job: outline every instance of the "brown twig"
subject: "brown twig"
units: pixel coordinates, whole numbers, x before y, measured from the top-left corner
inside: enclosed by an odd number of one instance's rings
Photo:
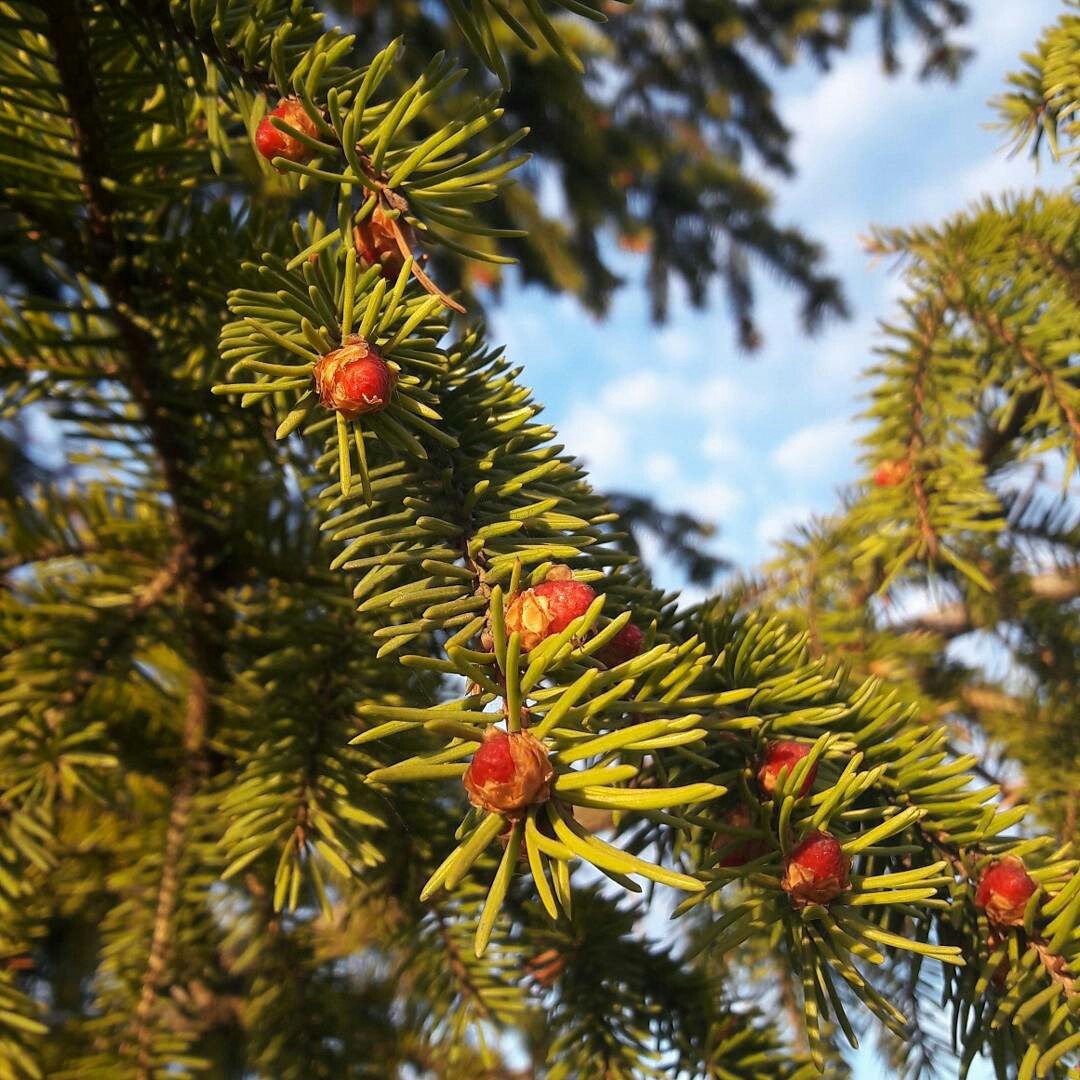
[[[174,792],[166,831],[161,873],[148,958],[142,978],[139,999],[134,1015],[140,1076],[149,1079],[154,1073],[151,1049],[153,1015],[163,981],[170,950],[170,938],[180,884],[180,866],[194,795],[205,768],[205,759],[201,752],[209,710],[209,692],[207,684],[199,672],[193,672],[188,692],[188,703],[183,727],[182,744],[185,755],[180,777]]]
[[[919,528],[927,547],[927,552],[931,560],[936,560],[938,548],[938,539],[930,519],[928,498],[921,463],[919,459],[925,447],[925,439],[922,428],[924,413],[926,375],[934,340],[941,318],[940,308],[935,306],[932,310],[922,312],[922,325],[921,352],[912,391],[914,401],[911,420],[911,428],[906,457],[916,500]]]
[[[898,633],[928,632],[952,639],[977,629],[980,625],[966,604],[960,600],[895,624],[888,629]],[[1063,571],[1053,571],[1027,576],[1026,586],[1031,595],[1039,599],[1064,602],[1080,596],[1080,574]]]
[[[491,1013],[479,989],[473,980],[466,963],[462,960],[461,953],[448,928],[446,920],[440,908],[433,904],[430,908],[438,926],[438,932],[446,951],[450,969],[466,996],[472,999],[478,1016],[482,1019],[490,1019]]]

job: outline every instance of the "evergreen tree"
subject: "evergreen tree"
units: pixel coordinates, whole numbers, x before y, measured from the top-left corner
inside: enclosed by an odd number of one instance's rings
[[[1069,731],[1069,662],[1075,663],[1074,527],[1033,488],[1011,504],[1008,463],[1075,459],[1076,379],[1068,331],[1076,260],[1072,202],[995,207],[931,235],[881,234],[880,245],[909,252],[914,295],[885,363],[873,455],[886,481],[854,503],[829,542],[749,588],[687,611],[652,586],[617,516],[560,444],[513,369],[420,248],[484,257],[501,230],[478,212],[513,200],[516,134],[443,55],[405,77],[412,43],[360,47],[301,0],[0,2],[0,113],[5,283],[0,336],[6,423],[0,641],[0,1075],[13,1077],[632,1076],[800,1077],[843,1074],[842,1039],[883,1030],[905,1074],[929,1070],[944,1037],[969,1061],[987,1046],[1001,1075],[1063,1075],[1080,1043],[1074,983],[1080,884],[1067,846],[1032,829],[954,746],[958,686],[991,692],[942,663],[941,643],[886,625],[868,598],[932,568],[953,586],[972,625],[1020,624],[1016,654],[1040,682],[1018,699],[1041,726]],[[1072,138],[1078,17],[1066,16],[1005,108],[1020,130],[1036,121],[1058,153]],[[590,5],[562,0],[556,21],[540,3],[447,5],[462,37],[498,73],[497,43],[539,37],[559,56]],[[949,14],[955,3],[789,5],[774,34],[813,34],[796,12]],[[676,944],[639,932],[651,899],[674,895]],[[19,446],[34,427],[61,434],[59,468]],[[1069,795],[1049,789],[1043,812],[1068,822]],[[765,996],[746,985],[765,970],[778,974]]]
[[[839,282],[826,271],[823,251],[813,237],[776,219],[772,195],[762,175],[788,176],[793,170],[789,152],[791,136],[776,108],[769,70],[807,58],[826,68],[861,20],[876,23],[885,71],[898,71],[897,38],[905,28],[915,33],[923,46],[921,76],[954,78],[968,54],[949,34],[967,20],[967,5],[956,0],[757,0],[689,0],[632,6],[617,0],[564,5],[583,19],[555,18],[559,39],[535,19],[539,3],[512,9],[525,25],[499,17],[506,5],[481,3],[474,6],[491,17],[490,25],[465,3],[450,4],[456,23],[437,5],[340,0],[334,6],[352,19],[363,40],[389,40],[401,34],[426,57],[445,48],[470,70],[460,85],[478,97],[506,84],[491,136],[504,137],[526,125],[532,163],[500,200],[473,210],[492,226],[524,230],[525,237],[503,241],[503,257],[516,257],[525,279],[575,293],[591,309],[602,313],[621,281],[598,239],[613,234],[622,248],[643,253],[653,314],[664,316],[672,277],[682,282],[693,304],[705,304],[711,282],[718,278],[743,347],[755,348],[762,336],[754,316],[755,264],[791,283],[799,298],[803,324],[810,330],[846,309]],[[444,250],[434,252],[441,278],[472,292],[499,279],[498,266],[463,263]],[[566,63],[587,66],[588,78],[567,78]],[[554,41],[555,49],[532,48],[536,41]],[[430,124],[442,124],[446,116],[433,112]]]

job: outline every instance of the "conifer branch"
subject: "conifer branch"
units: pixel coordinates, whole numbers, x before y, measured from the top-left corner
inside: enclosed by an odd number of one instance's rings
[[[101,548],[98,543],[92,541],[78,544],[52,543],[44,544],[27,553],[15,553],[0,557],[0,576],[6,576],[25,567],[54,560],[71,558],[84,559],[99,552]],[[125,553],[134,558],[138,557],[137,553],[133,551]]]
[[[920,331],[919,353],[911,389],[913,404],[911,416],[911,431],[908,442],[906,458],[910,472],[917,509],[919,529],[925,542],[928,556],[931,561],[936,561],[938,552],[938,541],[936,532],[930,520],[922,456],[925,446],[922,427],[924,410],[926,368],[930,362],[934,343],[940,323],[940,309],[935,305],[930,311],[924,309],[919,313]]]
[[[193,669],[183,724],[181,746],[184,755],[180,769],[180,775],[172,795],[164,842],[161,870],[148,955],[132,1025],[136,1043],[137,1072],[138,1080],[152,1080],[158,1069],[151,1052],[154,1033],[154,1012],[163,983],[172,946],[170,941],[180,886],[180,864],[186,844],[193,799],[206,770],[204,746],[209,720],[209,687],[201,673]]]
[[[1034,350],[995,313],[973,304],[965,298],[962,302],[963,309],[976,325],[980,326],[995,340],[1006,347],[1023,361],[1038,377],[1044,388],[1045,394],[1051,399],[1066,421],[1072,437],[1074,460],[1080,460],[1080,413],[1061,393],[1057,377],[1040,359]]]
[[[971,632],[983,626],[983,620],[976,617],[967,602],[957,601],[888,626],[890,630],[898,633],[927,632],[951,639]],[[1077,574],[1064,571],[1020,575],[1021,589],[1035,598],[1057,602],[1066,602],[1080,595],[1080,578]]]
[[[177,419],[166,406],[166,376],[155,338],[130,314],[138,310],[138,279],[116,220],[118,205],[104,178],[113,175],[102,119],[97,80],[91,65],[91,50],[85,31],[86,4],[81,0],[73,6],[63,0],[46,0],[44,6],[60,84],[68,104],[87,214],[85,264],[93,269],[110,303],[125,350],[127,384],[142,413],[169,496],[177,546],[169,566],[158,575],[149,594],[152,600],[177,587],[185,610],[192,667],[181,740],[182,758],[167,824],[150,942],[138,1003],[132,1017],[139,1080],[149,1080],[156,1068],[150,1051],[153,1035],[152,1016],[169,956],[182,857],[195,793],[207,767],[205,743],[209,725],[210,679],[221,672],[221,659],[206,623],[214,601],[205,579],[207,546],[192,511],[199,501],[185,440],[176,429]]]
[[[350,41],[303,1],[0,3],[0,50],[16,76],[0,117],[48,188],[20,193],[15,228],[47,228],[29,316],[0,309],[17,406],[39,400],[99,455],[103,498],[43,496],[10,516],[19,552],[73,559],[35,565],[1,596],[0,645],[17,645],[0,670],[0,776],[30,804],[0,814],[0,916],[43,880],[85,918],[86,896],[119,897],[103,926],[93,1018],[49,1019],[56,1045],[85,1075],[173,1073],[228,1040],[241,1069],[286,1078],[425,1064],[457,1076],[501,1066],[465,1029],[533,1025],[521,988],[524,955],[546,996],[542,1040],[565,1074],[807,1075],[841,1070],[838,1039],[863,1028],[846,1013],[859,1003],[914,1050],[890,1055],[900,1071],[928,1056],[917,1005],[924,986],[940,992],[968,1054],[990,1044],[995,1061],[1045,1074],[1072,1053],[1078,1027],[1052,996],[1074,1001],[1080,910],[1076,864],[1046,836],[1016,833],[1025,809],[998,799],[993,769],[957,752],[944,718],[968,715],[1001,725],[1017,714],[1050,746],[1071,720],[1072,626],[1071,525],[1032,504],[1027,535],[985,481],[1025,439],[1059,450],[1077,407],[1055,329],[1034,315],[1010,348],[939,293],[956,247],[987,261],[963,279],[971,301],[1005,321],[1025,303],[1067,320],[1076,306],[1042,291],[1037,255],[1004,225],[975,250],[970,241],[996,217],[915,239],[914,302],[885,352],[876,455],[908,464],[904,477],[791,544],[768,586],[682,612],[651,584],[623,530],[480,327],[447,344],[446,296],[412,268],[412,229],[426,223],[433,250],[458,250],[457,234],[504,235],[473,214],[517,162],[494,164],[516,137],[488,139],[474,156],[460,148],[500,118],[492,101],[445,119],[464,78],[437,60],[412,85],[388,78],[394,46],[359,67]],[[885,625],[870,590],[915,581],[935,556],[994,590],[983,598],[946,571],[963,602],[929,617],[984,628],[1015,620],[1038,690],[1019,703],[992,698],[941,653],[941,639]],[[741,945],[778,957],[807,1039],[809,1061],[754,1010],[728,1009],[710,975]],[[1007,932],[1009,990],[988,990],[985,907],[972,896],[987,864],[1009,853],[1028,859],[1039,900]],[[629,891],[640,877],[681,889],[695,957],[642,941],[633,926],[645,908],[614,904],[570,875],[583,860]],[[264,152],[260,186],[297,198],[265,215],[243,193],[252,133],[276,89],[307,117],[295,157]],[[94,683],[86,718],[120,749],[130,782],[91,807],[80,772],[105,772],[86,732],[51,710]],[[751,334],[744,246],[764,219],[763,198],[737,175],[718,185],[747,199],[749,229],[708,216],[736,245],[722,256],[741,326]],[[483,6],[457,4],[469,44],[496,68],[503,54]],[[804,287],[816,261],[797,235],[756,239]],[[1075,829],[1075,786],[1029,777],[1040,807]],[[672,214],[686,189],[676,182],[655,210],[663,263],[683,241]],[[31,1011],[0,975],[0,1051]],[[374,397],[332,381],[352,361],[372,362],[385,381]],[[376,209],[389,218],[392,249],[372,258],[357,249]],[[977,425],[996,416],[1010,437],[980,463]],[[25,934],[20,913],[17,947],[51,948],[52,915]],[[135,687],[118,678],[106,653],[129,639]],[[832,867],[817,883],[800,852],[823,839]],[[707,137],[682,126],[675,144],[714,165]],[[585,600],[556,632],[550,605],[567,590]],[[212,342],[238,264],[247,278],[231,293],[217,367]],[[1048,575],[1030,570],[1040,538],[1063,566]],[[354,580],[352,603],[322,570],[329,558]],[[239,399],[237,412],[211,406],[217,380]],[[708,279],[716,236],[691,245]],[[413,780],[437,785],[430,796],[385,793]],[[423,881],[436,906],[396,901]],[[669,116],[641,90],[647,126]],[[522,782],[502,791],[503,748]],[[789,23],[790,40],[837,47]],[[676,172],[661,140],[658,184]],[[377,799],[392,807],[394,827],[367,810]],[[292,124],[268,117],[271,149]],[[777,746],[798,762],[770,773]],[[782,158],[783,137],[766,132],[761,143]],[[47,853],[74,835],[61,868]],[[235,992],[243,1016],[212,1005]],[[932,959],[927,980],[897,981]],[[375,964],[343,962],[372,947]]]
[[[94,683],[111,654],[135,628],[139,620],[158,604],[173,590],[185,571],[185,550],[178,545],[168,560],[142,589],[126,610],[123,621],[100,641],[85,666],[75,673],[69,685],[46,715],[47,722],[54,728],[58,726],[63,715],[75,708]]]
[[[1050,268],[1060,280],[1065,291],[1074,305],[1080,308],[1080,269],[1070,261],[1064,252],[1057,246],[1033,232],[1025,231],[1023,233],[1022,245],[1042,260],[1042,264]]]
[[[266,92],[273,90],[283,95],[288,93],[288,87],[278,87],[269,66],[250,62],[234,44],[224,40],[220,34],[216,34],[208,27],[204,28],[190,24],[181,29],[169,9],[169,0],[150,0],[145,4],[140,5],[139,16],[152,21],[158,32],[162,32],[177,44],[185,46],[192,44],[205,56],[214,60],[232,71],[257,91]],[[117,18],[131,18],[119,0],[108,0],[109,5],[116,13]]]
[[[461,989],[463,996],[470,1000],[477,1015],[484,1020],[491,1019],[491,1014],[483,995],[473,980],[469,967],[450,931],[448,923],[442,907],[438,902],[427,904],[437,924],[438,934],[445,952],[449,968]]]

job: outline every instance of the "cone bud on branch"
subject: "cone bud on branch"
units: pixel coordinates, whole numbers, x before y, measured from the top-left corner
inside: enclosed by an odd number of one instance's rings
[[[568,567],[556,567],[549,574],[547,580],[518,594],[507,606],[505,620],[507,633],[520,633],[522,650],[530,651],[548,637],[561,632],[575,619],[585,614],[597,595],[590,585],[574,580]]]
[[[726,812],[722,819],[723,825],[717,831],[712,842],[712,850],[725,852],[718,860],[716,866],[724,868],[737,868],[757,858],[767,850],[765,843],[761,839],[746,838],[740,835],[728,832],[723,826],[729,826],[734,829],[745,830],[754,827],[755,820],[750,810],[745,804],[739,803]]]
[[[316,389],[323,407],[339,412],[348,420],[364,414],[384,410],[388,404],[397,381],[397,374],[387,363],[376,348],[360,336],[353,335],[339,348],[323,356],[316,364],[313,371]]]
[[[596,657],[608,667],[614,667],[632,660],[641,653],[645,636],[643,631],[633,623],[627,623],[603,648],[596,653]]]
[[[359,255],[371,266],[381,265],[384,277],[395,280],[406,262],[402,253],[392,219],[388,217],[381,205],[376,205],[370,216],[353,228]],[[411,230],[405,232],[403,228],[403,236],[407,243],[411,238]],[[404,226],[403,219],[399,224],[399,229]]]
[[[518,819],[528,807],[546,802],[551,797],[551,787],[555,774],[544,745],[528,732],[508,732],[491,726],[485,733],[483,741],[462,779],[471,803],[484,811]]]
[[[1022,860],[1014,856],[1008,856],[992,863],[983,871],[977,886],[975,898],[976,905],[986,911],[989,921],[999,927],[1023,926],[1025,909],[1029,900],[1038,886],[1027,872]]]
[[[255,142],[259,154],[269,161],[278,156],[297,163],[307,163],[314,155],[314,151],[299,140],[276,127],[271,120],[276,117],[312,138],[317,137],[317,127],[300,101],[290,98],[283,100],[261,120],[256,131]]]
[[[812,904],[827,904],[848,888],[850,861],[843,851],[839,841],[827,832],[813,832],[791,851],[785,862],[785,871],[781,885],[795,907],[802,907]]]
[[[759,785],[764,795],[771,796],[775,793],[781,771],[786,768],[789,776],[799,762],[810,754],[811,746],[793,741],[774,741],[767,744],[757,776]],[[800,798],[809,792],[816,777],[817,769],[816,764],[808,770],[797,794]]]
[[[893,487],[898,486],[909,476],[910,466],[906,460],[888,460],[879,465],[874,474],[874,484],[879,487]]]

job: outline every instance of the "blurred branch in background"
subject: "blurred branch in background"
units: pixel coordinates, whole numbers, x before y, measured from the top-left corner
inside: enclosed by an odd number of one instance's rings
[[[774,88],[776,70],[805,62],[824,70],[849,47],[853,30],[866,21],[877,25],[883,69],[899,71],[898,42],[907,34],[921,43],[920,77],[955,78],[970,54],[953,33],[967,21],[968,5],[954,0],[769,0],[685,0],[627,5],[608,1],[565,6],[607,22],[557,15],[552,20],[564,41],[584,62],[585,78],[567,78],[564,58],[548,48],[531,49],[495,14],[506,10],[527,23],[536,5],[475,4],[476,18],[491,18],[491,44],[505,67],[504,113],[482,138],[493,143],[526,125],[532,160],[502,199],[473,211],[487,226],[525,230],[528,235],[501,248],[518,259],[524,281],[573,294],[593,313],[606,313],[615,290],[626,283],[613,258],[614,246],[643,255],[643,277],[655,319],[666,317],[673,282],[681,283],[695,307],[715,299],[714,282],[732,314],[741,347],[754,349],[763,338],[755,314],[756,282],[764,270],[792,289],[807,331],[847,312],[841,284],[826,268],[826,252],[809,232],[777,220],[770,177],[791,176],[793,132],[784,122]],[[471,68],[458,88],[463,95],[480,96],[498,88],[497,78],[471,56],[460,28],[437,4],[336,0],[330,6],[353,24],[361,41],[407,40],[402,84],[438,49],[462,58]],[[440,280],[463,287],[472,307],[502,282],[500,266],[461,259],[450,251],[432,250]]]
[[[730,568],[730,562],[708,550],[708,543],[719,533],[716,526],[695,516],[689,510],[667,511],[658,506],[654,500],[644,495],[624,493],[609,493],[607,499],[613,511],[619,515],[621,525],[626,527],[626,537],[619,546],[636,557],[650,561],[648,549],[643,552],[642,533],[654,539],[661,554],[682,572],[690,584],[698,586],[712,585],[719,574]]]

